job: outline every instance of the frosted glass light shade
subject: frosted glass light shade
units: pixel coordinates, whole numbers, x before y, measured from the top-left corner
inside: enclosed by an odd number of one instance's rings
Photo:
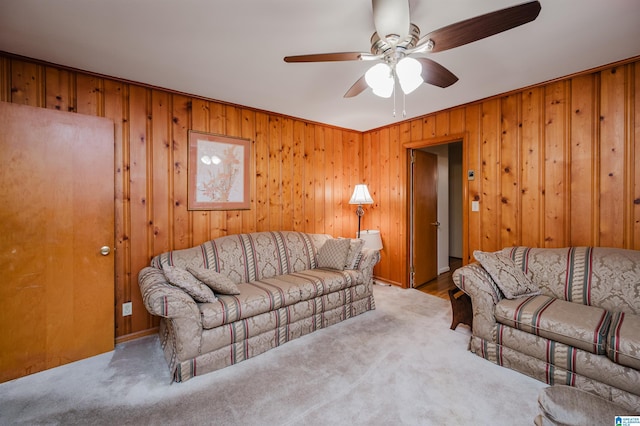
[[[354,191],[350,200],[348,204],[359,204],[357,205],[366,204],[373,204],[374,202],[369,192],[366,184],[357,184],[354,189]]]
[[[374,94],[381,97],[389,98],[393,92],[394,84],[394,79],[392,70],[386,63],[379,63],[370,68],[365,74],[365,81],[367,82],[368,86],[372,88]]]
[[[383,247],[381,239],[381,235],[379,230],[362,230],[359,237],[365,241],[363,248],[367,248],[375,250],[382,250]]]
[[[423,79],[421,75],[422,71],[422,65],[418,60],[409,57],[405,57],[398,62],[396,66],[396,71],[400,85],[404,93],[407,94],[411,93],[423,83]]]

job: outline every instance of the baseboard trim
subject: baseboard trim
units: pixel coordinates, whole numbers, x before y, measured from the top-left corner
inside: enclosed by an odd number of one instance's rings
[[[448,266],[443,268],[442,268],[438,271],[438,275],[449,272],[450,271],[450,267]]]
[[[115,342],[116,345],[122,343],[148,336],[153,335],[158,333],[158,327],[153,328],[133,333],[118,337],[116,337]]]

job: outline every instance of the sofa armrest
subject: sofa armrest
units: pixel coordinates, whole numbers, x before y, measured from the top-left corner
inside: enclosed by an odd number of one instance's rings
[[[495,317],[495,307],[498,302],[504,298],[502,294],[488,273],[482,267],[479,263],[472,263],[455,270],[452,277],[455,285],[470,296],[472,302],[473,314],[473,334],[486,340],[491,341],[495,341],[494,332],[497,323]]]
[[[364,283],[367,284],[372,283],[374,266],[379,262],[381,257],[379,252],[380,251],[366,248],[361,249],[361,258],[359,263],[357,269],[363,273]]]
[[[175,331],[175,335],[179,339],[175,343],[175,351],[179,359],[183,360],[195,357],[200,353],[202,330],[201,314],[195,301],[184,291],[168,283],[162,270],[154,267],[145,267],[139,272],[138,279],[144,305],[150,314],[168,319]]]

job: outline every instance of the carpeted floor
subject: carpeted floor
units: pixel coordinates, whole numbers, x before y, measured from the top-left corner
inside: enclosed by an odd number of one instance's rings
[[[462,325],[455,331],[450,330],[451,311],[448,301],[414,290],[375,286],[376,310],[300,338],[245,362],[181,383],[172,384],[157,338],[153,336],[118,345],[115,351],[9,382],[0,385],[0,424],[52,424],[113,425],[117,424],[318,425],[529,425],[537,413],[537,395],[546,385],[519,373],[495,365],[468,352],[469,329]]]

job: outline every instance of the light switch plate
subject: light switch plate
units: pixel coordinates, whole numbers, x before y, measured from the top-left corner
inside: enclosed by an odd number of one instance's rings
[[[474,212],[480,212],[479,201],[472,201],[472,205],[471,205],[473,213]]]

